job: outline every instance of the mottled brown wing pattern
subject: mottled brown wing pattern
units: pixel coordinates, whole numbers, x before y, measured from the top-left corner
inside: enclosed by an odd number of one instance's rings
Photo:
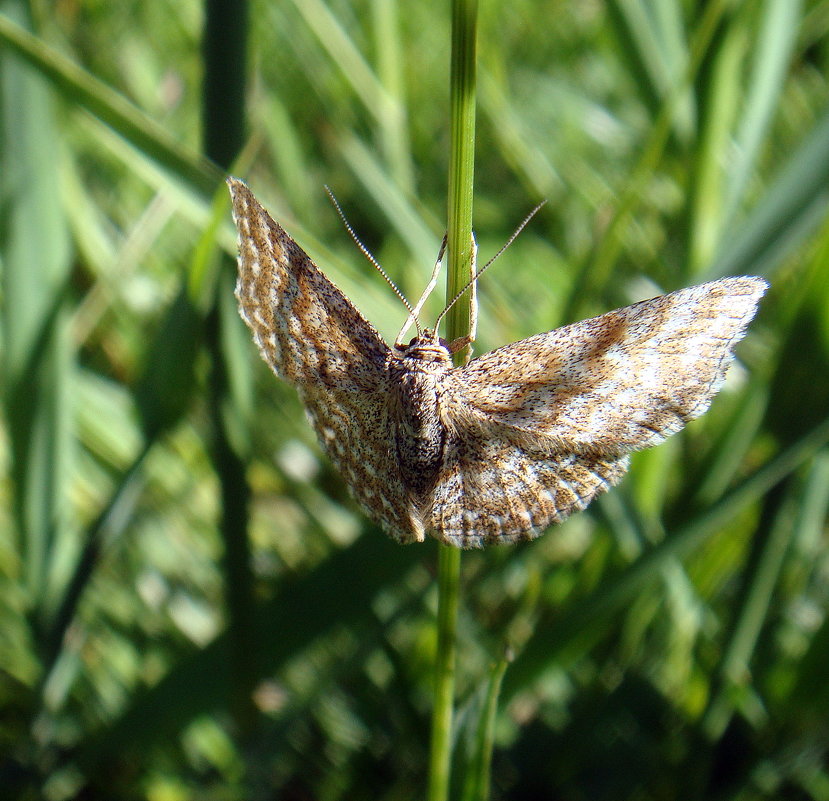
[[[423,526],[414,513],[388,446],[392,435],[387,413],[389,348],[375,330],[340,291],[318,269],[313,262],[261,206],[243,182],[229,178],[234,217],[239,235],[239,274],[236,290],[241,312],[262,355],[275,373],[296,385],[321,444],[366,511],[402,540],[423,539]]]
[[[389,444],[394,441],[395,432],[390,419],[387,399],[378,395],[364,397],[362,405],[345,406],[339,398],[333,407],[329,404],[332,399],[317,392],[305,392],[300,388],[300,396],[305,406],[310,421],[325,451],[370,519],[377,521],[390,536],[402,543],[425,540],[425,530],[421,517],[416,511],[407,488],[402,483],[399,467]]]
[[[369,516],[400,542],[421,541],[428,529],[441,541],[463,547],[530,539],[581,508],[621,479],[632,451],[655,445],[705,411],[724,378],[734,345],[743,335],[767,283],[751,277],[725,279],[658,297],[494,350],[462,368],[452,368],[450,351],[432,330],[418,329],[418,337],[391,350],[351,303],[265,211],[242,182],[229,180],[239,235],[239,277],[236,291],[242,315],[272,370],[296,386],[323,447]]]
[[[485,354],[452,373],[446,400],[457,410],[466,427],[499,425],[513,437],[531,436],[533,442],[546,441],[548,447],[569,452],[613,456],[656,445],[705,412],[722,383],[736,343],[742,338],[767,284],[757,277],[729,278],[673,292],[517,342]]]
[[[591,499],[618,481],[626,469],[628,453],[657,444],[706,410],[724,378],[734,345],[742,336],[767,285],[761,278],[728,278],[648,300],[503,347],[447,373],[443,381],[442,407],[447,429],[453,433],[454,450],[449,449],[431,511],[431,524],[445,541],[464,547],[529,538],[588,504]]]
[[[454,546],[467,548],[532,539],[542,533],[550,525],[561,522],[571,514],[585,508],[593,498],[618,482],[628,467],[628,458],[606,459],[563,453],[552,455],[516,446],[505,439],[485,439],[473,434],[455,441],[432,497],[428,521],[437,539]]]

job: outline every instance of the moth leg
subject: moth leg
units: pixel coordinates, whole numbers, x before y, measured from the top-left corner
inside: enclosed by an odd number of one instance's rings
[[[453,355],[468,346],[472,345],[476,340],[478,312],[477,289],[477,244],[473,233],[471,239],[472,244],[471,251],[471,263],[470,267],[473,278],[468,287],[463,290],[461,294],[468,288],[471,294],[470,303],[470,314],[469,325],[470,333],[463,337],[458,338],[449,343],[448,348]]]
[[[471,247],[471,274],[473,278],[470,290],[471,291],[470,312],[470,332],[468,338],[470,344],[474,343],[476,339],[478,315],[477,284],[477,257],[478,247],[473,233],[471,236],[472,249]]]
[[[458,338],[449,343],[447,347],[452,355],[457,353],[474,342],[474,340],[470,335]]]
[[[403,339],[407,331],[415,321],[419,313],[435,286],[442,266],[442,262],[447,246],[447,235],[445,234],[442,241],[438,256],[429,281],[417,303],[408,316],[400,332],[395,340],[395,345],[399,345],[403,343]]]

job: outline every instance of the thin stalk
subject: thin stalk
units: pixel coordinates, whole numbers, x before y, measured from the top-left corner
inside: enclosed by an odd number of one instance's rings
[[[460,567],[460,550],[451,546],[439,545],[438,566],[438,628],[433,705],[428,794],[427,801],[444,801],[448,798],[451,768],[453,710],[456,649],[455,637],[459,591]]]
[[[474,172],[475,110],[476,90],[476,38],[477,0],[453,0],[451,67],[451,128],[450,132],[451,144],[448,195],[448,247],[447,300],[453,298],[471,280],[473,247],[472,236],[472,215]],[[471,321],[471,293],[466,293],[446,315],[446,339],[451,341],[469,334]],[[469,348],[462,350],[457,361],[464,362],[468,360]]]
[[[451,299],[471,279],[473,266],[472,207],[474,165],[477,0],[453,0],[450,80],[451,136],[448,200],[448,241],[449,263],[447,278],[447,299]],[[460,577],[460,550],[440,544],[438,559],[438,628],[428,794],[427,801],[446,801],[449,795],[456,649],[455,639]],[[447,314],[446,336],[449,341],[469,335],[471,323],[471,293],[466,293]],[[455,356],[460,364],[469,359],[469,347]]]
[[[238,319],[235,303],[230,302],[236,266],[226,257],[212,306],[206,318],[206,343],[211,365],[208,406],[213,430],[211,455],[221,494],[219,528],[224,545],[223,571],[225,580],[230,635],[233,641],[231,664],[233,687],[231,706],[238,732],[247,736],[256,724],[257,711],[251,695],[258,673],[259,652],[252,623],[254,603],[247,507],[250,493],[246,478],[247,443],[234,436],[231,421],[236,408],[225,342]],[[237,0],[208,0],[205,4],[203,108],[203,143],[205,155],[224,169],[229,169],[243,146],[246,47],[248,4]]]
[[[465,779],[461,801],[486,801],[489,797],[491,760],[494,743],[494,733],[499,694],[503,678],[508,666],[508,657],[498,662],[492,669],[475,736],[474,750]]]

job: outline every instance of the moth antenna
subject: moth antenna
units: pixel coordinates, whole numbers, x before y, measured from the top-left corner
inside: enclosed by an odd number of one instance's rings
[[[499,250],[481,269],[476,271],[472,277],[467,283],[451,300],[437,318],[434,328],[437,332],[439,324],[443,318],[454,305],[463,295],[477,280],[483,273],[513,242],[531,220],[546,203],[546,199],[538,204],[524,219],[519,225],[503,246]]]
[[[413,321],[417,329],[419,335],[421,335],[422,331],[414,309],[396,285],[375,258],[359,239],[344,214],[340,206],[333,193],[327,185],[323,186],[350,236],[359,249],[367,259],[377,270],[409,311],[409,320]],[[408,321],[406,327],[412,324]]]

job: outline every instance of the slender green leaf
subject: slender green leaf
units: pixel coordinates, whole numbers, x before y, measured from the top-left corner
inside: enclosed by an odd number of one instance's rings
[[[69,324],[67,291],[71,268],[71,256],[65,217],[61,208],[56,144],[60,138],[55,118],[52,95],[41,77],[6,50],[0,52],[0,97],[2,125],[0,148],[0,222],[2,255],[3,397],[11,447],[12,471],[15,483],[15,514],[26,589],[35,623],[45,624],[48,606],[55,604],[62,584],[55,570],[55,560],[66,547],[73,522],[68,497],[73,432],[71,386],[74,356]],[[25,3],[14,3],[9,6],[20,19],[25,18]]]
[[[211,164],[184,149],[166,129],[142,113],[120,95],[18,25],[7,16],[0,14],[0,40],[56,86],[67,98],[87,109],[147,155],[154,159],[195,190],[209,196],[222,177]]]

